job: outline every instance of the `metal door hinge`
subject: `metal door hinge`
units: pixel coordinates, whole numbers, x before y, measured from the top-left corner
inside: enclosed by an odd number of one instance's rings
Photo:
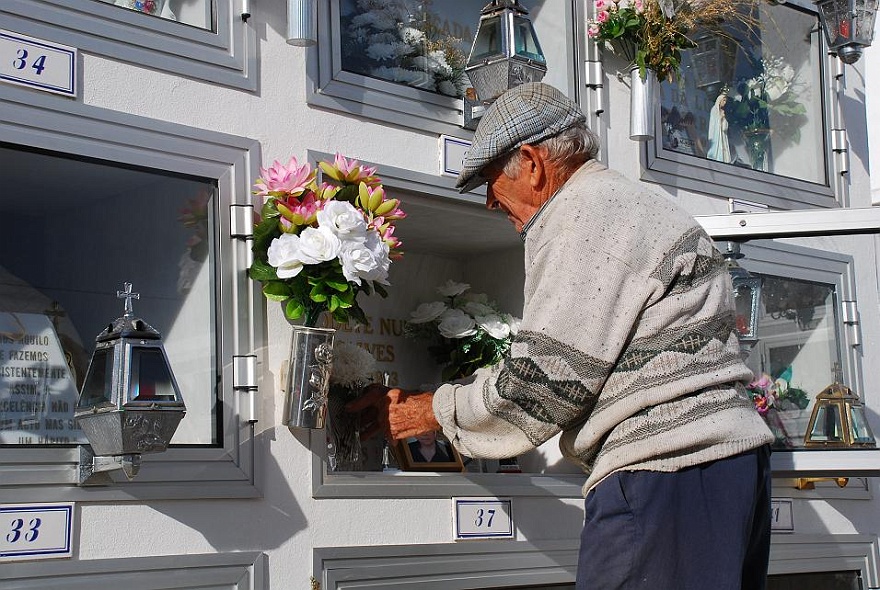
[[[233,204],[230,207],[230,231],[231,237],[235,238],[248,239],[253,237],[254,225],[254,209],[253,205]]]
[[[257,405],[258,395],[257,368],[257,355],[235,355],[233,359],[233,388],[239,395],[239,411],[243,420],[249,423],[254,423],[258,421]]]
[[[861,345],[860,315],[858,309],[856,301],[842,301],[842,320],[845,326],[847,327],[851,337],[850,342],[852,346],[856,347]]]

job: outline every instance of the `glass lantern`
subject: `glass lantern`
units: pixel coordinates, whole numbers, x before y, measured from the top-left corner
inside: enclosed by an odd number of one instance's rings
[[[876,441],[867,420],[865,409],[858,396],[848,388],[836,382],[816,395],[814,408],[806,430],[804,447],[827,447],[872,448],[876,446]]]
[[[727,268],[732,280],[735,304],[735,328],[743,357],[747,356],[758,341],[758,331],[759,307],[761,299],[762,279],[752,275],[736,261],[744,256],[740,251],[740,244],[735,242],[727,242],[726,249],[723,255],[726,260]]]
[[[465,70],[477,95],[478,100],[485,104],[491,103],[506,90],[522,83],[541,81],[547,70],[546,61],[526,9],[521,6],[517,0],[494,0],[482,9],[477,30]]]
[[[818,0],[816,3],[821,21],[830,50],[837,53],[841,60],[848,64],[854,63],[861,57],[863,48],[871,45],[873,39],[874,25],[877,8],[878,0]]]

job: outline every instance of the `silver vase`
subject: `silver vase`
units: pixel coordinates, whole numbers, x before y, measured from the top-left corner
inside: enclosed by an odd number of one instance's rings
[[[332,367],[332,354],[335,329],[293,326],[285,391],[286,397],[286,408],[285,419],[287,426],[297,428],[320,429],[325,425],[330,372]]]
[[[653,139],[654,135],[654,92],[656,76],[651,70],[646,70],[646,76],[643,80],[638,67],[632,67],[630,72],[631,109],[630,126],[630,139],[636,141],[647,141]]]

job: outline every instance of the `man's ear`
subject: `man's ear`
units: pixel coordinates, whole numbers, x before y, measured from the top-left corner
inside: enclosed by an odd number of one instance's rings
[[[522,168],[520,173],[528,174],[530,185],[533,189],[539,189],[545,185],[548,181],[546,164],[542,152],[537,146],[526,144],[520,147],[522,159]]]

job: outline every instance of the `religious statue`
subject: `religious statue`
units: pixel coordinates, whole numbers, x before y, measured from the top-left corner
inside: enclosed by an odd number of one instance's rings
[[[716,99],[710,113],[708,135],[708,150],[706,156],[709,159],[726,163],[731,163],[733,159],[730,150],[728,134],[728,122],[725,113],[725,108],[728,98],[725,92],[722,92]]]

